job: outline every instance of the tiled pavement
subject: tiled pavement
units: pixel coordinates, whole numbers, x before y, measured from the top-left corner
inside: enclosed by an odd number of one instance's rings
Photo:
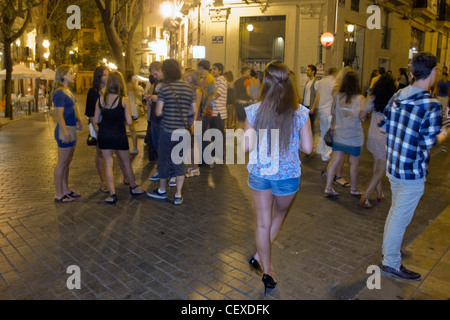
[[[379,264],[383,226],[389,206],[390,191],[388,182],[384,180],[385,200],[369,210],[358,208],[356,199],[340,188],[342,195],[338,201],[323,199],[324,180],[319,175],[325,164],[316,157],[303,157],[301,186],[282,229],[273,246],[273,262],[279,281],[278,287],[265,297],[260,275],[251,270],[247,261],[254,252],[254,218],[245,165],[219,165],[203,168],[199,177],[186,179],[183,191],[185,200],[181,206],[152,200],[145,196],[132,198],[122,180],[117,163],[115,168],[118,202],[114,207],[104,204],[105,194],[99,190],[99,182],[94,163],[94,149],[86,145],[87,130],[82,131],[70,170],[70,187],[83,195],[72,204],[53,203],[53,172],[58,152],[53,137],[55,121],[52,111],[27,117],[0,127],[0,299],[140,299],[285,300],[354,299],[391,297],[387,294],[379,296],[365,292],[367,266]],[[404,247],[409,246],[449,204],[449,157],[442,149],[434,149],[425,193],[405,236]],[[143,139],[139,137],[139,154],[133,158],[132,164],[137,180],[144,189],[151,190],[158,185],[147,180],[157,168],[147,160]],[[81,289],[67,289],[66,282],[71,275],[65,272],[70,265],[79,266],[81,274]],[[370,176],[371,158],[365,149],[359,163],[361,187]],[[141,117],[136,125],[141,135],[145,131],[146,121]],[[413,296],[419,298],[442,298],[449,295],[449,288],[443,295]],[[448,238],[448,229],[438,228],[437,233]],[[434,267],[430,259],[420,268]],[[82,96],[79,110],[84,111]],[[169,190],[169,197],[173,198],[174,190]],[[449,259],[447,253],[441,260]]]

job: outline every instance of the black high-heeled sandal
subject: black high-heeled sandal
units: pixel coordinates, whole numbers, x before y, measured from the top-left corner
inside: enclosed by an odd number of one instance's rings
[[[146,192],[142,190],[143,191],[135,193],[132,191],[139,187],[137,184],[136,186],[132,187],[130,185],[130,194],[133,196],[143,195]]]
[[[251,257],[250,261],[249,259],[249,264],[258,272],[262,273],[263,271],[261,266],[257,260],[253,257]]]
[[[265,290],[264,294],[266,295],[267,291],[267,289],[274,289],[276,287],[277,281],[276,283],[272,277],[273,276],[267,275],[269,274],[264,274],[262,280],[262,281],[264,284]]]
[[[114,195],[109,195],[111,196],[106,199],[111,198],[114,200],[105,200],[105,203],[110,204],[116,204],[117,200],[117,198],[116,194],[112,194]]]

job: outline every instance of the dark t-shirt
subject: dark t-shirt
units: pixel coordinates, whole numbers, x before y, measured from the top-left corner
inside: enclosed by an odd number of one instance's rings
[[[450,83],[450,81],[444,81],[442,80],[437,83],[438,91],[438,96],[443,97],[448,97],[449,93]]]
[[[86,106],[85,115],[88,117],[94,117],[95,113],[95,109],[96,103],[98,99],[100,96],[100,91],[93,87],[89,89],[87,96],[86,102]]]
[[[235,90],[235,99],[238,100],[251,100],[251,96],[250,98],[247,94],[245,82],[246,78],[242,77],[238,79],[237,79],[234,84]]]

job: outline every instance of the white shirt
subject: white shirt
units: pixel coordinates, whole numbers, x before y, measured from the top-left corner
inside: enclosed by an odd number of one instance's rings
[[[318,107],[321,112],[331,112],[331,108],[333,97],[332,99],[332,94],[335,82],[335,77],[330,75],[318,81],[315,84],[315,90],[320,94],[320,98]]]
[[[309,80],[308,81],[306,84],[305,91],[305,95],[303,99],[303,105],[310,107],[310,100],[311,86],[313,81]]]

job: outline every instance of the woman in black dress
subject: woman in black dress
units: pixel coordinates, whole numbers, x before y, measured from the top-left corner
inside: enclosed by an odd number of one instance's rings
[[[107,204],[114,204],[118,201],[115,192],[113,169],[113,149],[124,166],[124,174],[127,178],[130,184],[130,191],[131,195],[141,195],[145,193],[138,186],[135,181],[134,174],[131,168],[128,139],[126,133],[125,123],[130,126],[132,121],[129,102],[126,95],[125,84],[121,73],[117,72],[112,72],[109,76],[106,85],[105,93],[101,96],[96,105],[94,121],[99,126],[98,137],[98,145],[101,150],[105,163],[105,168],[106,178],[110,195],[105,201]]]

